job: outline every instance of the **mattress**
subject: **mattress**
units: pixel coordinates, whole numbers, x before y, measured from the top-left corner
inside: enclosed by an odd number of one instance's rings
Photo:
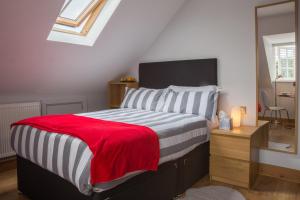
[[[18,155],[56,174],[76,186],[81,193],[89,195],[93,192],[102,192],[110,189],[143,172],[139,171],[129,173],[122,177],[111,182],[99,183],[92,186],[90,183],[90,170],[92,154],[86,143],[77,138],[70,136],[44,131],[28,126],[15,126],[12,130],[11,144]],[[191,151],[199,145],[209,140],[209,130],[207,126],[207,122],[204,117],[191,114],[185,114],[158,112],[126,108],[128,109],[115,109],[79,114],[77,115],[93,118],[146,126],[152,129],[158,134],[160,147],[160,159],[159,164],[179,158]]]

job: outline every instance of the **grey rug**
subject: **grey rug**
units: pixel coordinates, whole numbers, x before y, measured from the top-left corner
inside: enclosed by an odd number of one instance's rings
[[[196,188],[190,189],[186,191],[185,197],[179,199],[182,200],[246,200],[244,196],[239,192],[233,189],[228,187],[218,186],[206,186],[208,187]]]
[[[291,145],[290,144],[280,143],[273,142],[269,141],[268,143],[268,147],[272,149],[276,149],[285,151],[286,150],[290,149],[291,147]]]

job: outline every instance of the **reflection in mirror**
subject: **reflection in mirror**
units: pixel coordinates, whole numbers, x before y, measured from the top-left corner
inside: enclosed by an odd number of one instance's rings
[[[297,138],[295,129],[296,107],[296,50],[296,43],[295,2],[291,1],[282,3],[258,7],[256,19],[257,25],[257,54],[258,104],[258,119],[270,121],[268,149],[289,152],[294,153],[296,150],[296,145]]]

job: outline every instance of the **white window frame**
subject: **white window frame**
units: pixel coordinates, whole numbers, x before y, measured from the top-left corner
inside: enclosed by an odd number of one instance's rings
[[[276,77],[279,75],[283,76],[283,77],[277,79],[277,81],[282,82],[292,82],[296,81],[296,50],[295,43],[280,43],[278,44],[274,44],[273,47],[273,57],[275,65],[275,78]],[[289,49],[292,48],[294,52],[294,55],[291,57],[281,58],[280,48],[281,49]],[[288,60],[292,60],[293,61],[292,68],[293,77],[289,77],[289,72],[290,68],[288,65]],[[281,60],[284,60],[282,59],[286,60],[286,66],[282,66],[282,64]],[[283,68],[285,68],[286,72],[286,76],[284,76],[283,75]],[[276,70],[276,67],[277,68],[279,69]]]

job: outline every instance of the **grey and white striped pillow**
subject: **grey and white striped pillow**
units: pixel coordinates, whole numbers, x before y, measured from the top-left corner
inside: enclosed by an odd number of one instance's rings
[[[121,107],[122,108],[130,108],[148,110],[155,111],[159,111],[161,110],[163,105],[164,105],[164,100],[166,92],[166,90],[164,89],[154,89],[142,88],[136,89],[132,88],[128,88],[126,92],[126,94],[122,102]]]
[[[182,91],[176,92],[172,90],[166,95],[164,105],[160,111],[167,112],[184,113],[204,116],[206,119],[211,120],[216,114],[218,94],[219,93],[215,90],[201,91]]]

